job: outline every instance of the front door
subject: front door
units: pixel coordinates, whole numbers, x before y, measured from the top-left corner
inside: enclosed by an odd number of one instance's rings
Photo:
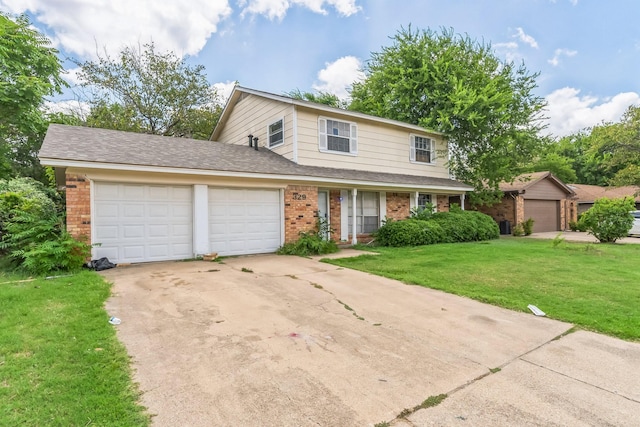
[[[325,239],[330,239],[329,206],[329,191],[318,191],[318,213],[320,230],[319,231],[323,232]]]

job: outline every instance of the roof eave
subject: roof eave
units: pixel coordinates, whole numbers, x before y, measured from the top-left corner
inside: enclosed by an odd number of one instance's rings
[[[157,166],[94,162],[52,158],[43,157],[39,159],[43,166],[86,169],[107,170],[117,170],[133,172],[180,174],[204,176],[255,179],[270,179],[280,181],[292,181],[312,183],[333,184],[344,186],[359,186],[395,189],[402,189],[411,188],[428,190],[449,191],[462,194],[473,190],[473,187],[464,185],[458,186],[407,184],[388,182],[380,182],[339,178],[330,178],[319,176],[291,175],[236,171],[226,171],[202,169],[195,169]]]

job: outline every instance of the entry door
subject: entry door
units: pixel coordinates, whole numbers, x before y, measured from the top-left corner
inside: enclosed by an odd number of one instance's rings
[[[327,227],[326,228],[326,234],[325,238],[330,240],[330,235],[329,231],[330,227],[329,204],[329,191],[318,191],[318,215],[319,217]]]

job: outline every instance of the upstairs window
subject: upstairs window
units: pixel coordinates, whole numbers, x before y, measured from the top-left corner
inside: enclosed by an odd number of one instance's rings
[[[355,123],[345,122],[331,119],[319,118],[319,150],[323,152],[331,152],[353,154],[357,154],[357,127]]]
[[[268,126],[268,145],[270,149],[277,146],[283,144],[284,140],[284,121],[285,120],[281,119],[273,123]]]
[[[433,139],[421,136],[415,135],[411,135],[410,160],[413,162],[430,164],[435,163],[435,142]]]

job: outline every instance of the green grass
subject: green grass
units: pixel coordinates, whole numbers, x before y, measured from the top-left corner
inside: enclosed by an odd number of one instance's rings
[[[554,246],[553,241],[522,238],[506,238],[488,242],[435,245],[405,248],[373,248],[381,255],[364,255],[359,257],[330,260],[326,262],[444,291],[515,310],[528,312],[527,305],[534,304],[544,311],[548,317],[573,323],[583,328],[630,340],[640,340],[640,245],[576,244],[563,242]]]
[[[0,425],[13,426],[21,425],[30,426],[56,425],[69,426],[149,426],[149,417],[138,403],[139,392],[132,383],[128,357],[124,348],[116,338],[114,327],[108,323],[108,316],[103,307],[110,293],[110,285],[94,272],[85,272],[66,277],[11,283],[6,282],[25,279],[0,273]]]

